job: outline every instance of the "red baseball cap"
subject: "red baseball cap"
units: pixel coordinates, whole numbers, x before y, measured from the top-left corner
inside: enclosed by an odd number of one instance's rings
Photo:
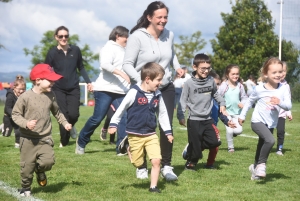
[[[50,66],[47,64],[38,64],[32,68],[30,75],[30,80],[34,81],[35,80],[38,78],[42,79],[46,79],[51,81],[55,81],[63,77],[63,76],[60,75],[55,73],[51,66]]]

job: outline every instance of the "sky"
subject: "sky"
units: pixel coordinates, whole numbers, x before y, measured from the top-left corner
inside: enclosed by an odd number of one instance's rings
[[[141,1],[133,0],[52,0],[12,0],[12,2],[6,3],[0,3],[0,43],[6,47],[6,49],[0,49],[0,72],[6,72],[23,71],[28,73],[31,66],[31,56],[25,56],[23,48],[33,49],[34,45],[39,45],[44,33],[50,30],[54,30],[58,27],[62,25],[66,26],[69,30],[69,35],[78,34],[80,39],[79,47],[83,47],[84,44],[88,44],[94,53],[98,53],[103,45],[105,44],[112,29],[116,26],[121,25],[126,27],[130,30],[136,23],[146,8],[154,0],[143,0]],[[202,37],[207,43],[206,47],[201,51],[205,53],[212,53],[211,45],[209,41],[214,38],[220,27],[224,24],[222,19],[220,13],[231,13],[231,6],[229,0],[165,0],[164,2],[169,8],[169,18],[166,28],[174,32],[175,36],[175,43],[180,41],[178,35],[190,35],[197,31],[202,31]],[[279,35],[280,4],[276,3],[280,0],[265,0],[265,2],[271,12],[272,17],[276,24],[274,31]],[[99,62],[94,62],[94,68],[99,68]]]

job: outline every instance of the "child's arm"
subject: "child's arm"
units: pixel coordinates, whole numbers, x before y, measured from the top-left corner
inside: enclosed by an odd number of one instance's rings
[[[12,113],[12,118],[13,120],[19,127],[23,128],[27,128],[27,126],[28,120],[27,120],[24,118],[25,104],[24,96],[20,96],[16,102],[16,103],[13,108]]]
[[[186,82],[183,87],[182,92],[179,103],[178,102],[177,113],[177,117],[179,121],[179,124],[185,126],[186,126],[185,123],[185,117],[184,115],[186,110],[188,97],[189,97],[189,91],[188,82]]]
[[[239,107],[242,108],[243,108],[244,105],[248,99],[248,97],[245,91],[245,89],[243,85],[244,84],[239,83],[240,85],[240,100]]]
[[[7,113],[8,117],[11,117],[13,108],[14,106],[14,100],[13,102],[14,97],[12,96],[15,96],[11,93],[8,93],[6,98],[4,111],[6,115]]]
[[[111,119],[109,126],[108,133],[112,134],[116,132],[117,131],[117,127],[119,123],[120,122],[123,115],[132,104],[134,103],[137,91],[136,89],[130,89],[127,94],[124,98],[117,110],[115,112],[112,118]]]
[[[289,85],[285,85],[287,86],[284,88],[286,90],[283,90],[284,94],[283,98],[285,99],[279,101],[279,103],[277,103],[279,107],[280,107],[286,111],[289,111],[290,110],[292,106],[291,99],[291,95]],[[271,99],[271,102],[273,97],[273,101],[275,100],[273,96]]]
[[[174,138],[172,134],[172,132],[170,122],[168,115],[168,113],[164,102],[162,96],[160,96],[159,101],[158,113],[158,117],[159,123],[162,129],[167,137],[169,142],[172,143],[172,142]]]
[[[247,100],[238,118],[238,121],[241,126],[244,121],[246,117],[246,115],[249,109],[253,107],[252,106],[258,98],[257,90],[256,86],[253,91]]]

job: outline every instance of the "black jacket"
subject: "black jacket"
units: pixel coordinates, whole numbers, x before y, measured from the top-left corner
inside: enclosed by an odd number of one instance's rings
[[[66,56],[63,51],[64,50],[60,50],[56,47],[51,48],[48,53],[46,58],[45,63],[50,65],[56,73],[61,75],[64,77],[55,82],[54,87],[57,88],[64,90],[68,90],[76,88],[79,86],[79,77],[77,73],[77,69],[83,77],[86,83],[91,83],[90,79],[89,78],[83,65],[82,55],[80,50],[79,47],[72,45],[68,45],[70,46],[68,50]]]

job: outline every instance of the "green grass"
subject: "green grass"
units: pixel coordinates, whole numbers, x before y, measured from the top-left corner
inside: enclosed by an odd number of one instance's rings
[[[144,200],[270,200],[300,200],[300,167],[300,138],[299,134],[300,126],[300,103],[293,104],[293,121],[286,123],[286,130],[288,134],[285,140],[284,157],[275,155],[275,145],[270,155],[267,166],[267,178],[262,181],[251,181],[248,166],[253,162],[257,139],[240,136],[234,139],[236,152],[232,154],[228,153],[224,126],[220,121],[218,127],[220,129],[222,142],[216,161],[217,170],[202,169],[206,161],[208,152],[204,150],[204,157],[197,166],[197,172],[184,171],[184,161],[180,155],[187,142],[186,130],[179,126],[178,121],[174,117],[174,136],[175,136],[172,165],[179,178],[177,182],[167,182],[160,177],[158,187],[162,190],[162,194],[152,194],[148,192],[149,180],[143,181],[135,178],[135,169],[130,163],[127,157],[117,157],[115,151],[115,147],[99,139],[101,125],[95,132],[86,148],[86,155],[74,155],[75,140],[70,140],[69,146],[62,148],[58,148],[59,143],[58,124],[53,119],[53,135],[55,142],[55,152],[56,162],[51,171],[47,173],[48,185],[43,188],[38,186],[34,178],[32,186],[32,194],[37,198],[44,200]],[[19,150],[14,148],[14,137],[0,137],[0,179],[11,187],[20,188],[19,161]],[[81,107],[81,115],[76,127],[79,131],[92,113],[94,107]],[[245,124],[243,133],[255,137],[250,127],[250,118],[252,111],[249,111]],[[8,194],[0,187],[0,200],[18,200]],[[0,105],[0,117],[3,117],[3,105]]]

